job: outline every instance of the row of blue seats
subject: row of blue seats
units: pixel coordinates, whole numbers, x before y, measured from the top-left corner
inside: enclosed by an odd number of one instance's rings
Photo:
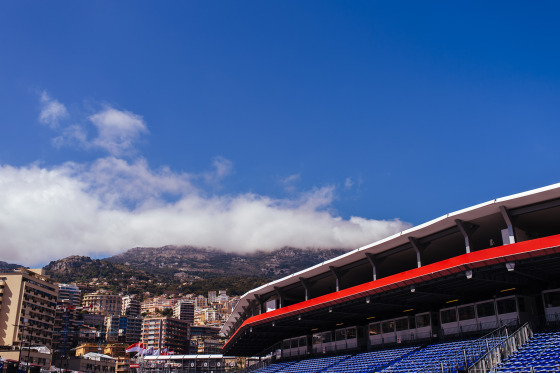
[[[473,363],[487,351],[489,347],[496,345],[502,339],[498,338],[491,338],[489,339],[474,339],[443,343],[438,343],[430,345],[411,354],[405,358],[385,368],[382,372],[455,372],[464,370]]]
[[[342,356],[338,356],[321,358],[304,360],[293,364],[283,369],[282,371],[288,373],[316,373],[325,371],[328,368],[351,356],[348,355],[344,355]]]
[[[494,371],[499,372],[560,372],[560,332],[555,332],[537,333],[515,352],[509,356],[509,358],[496,367]]]
[[[417,349],[419,347],[409,347],[404,348],[382,351],[362,353],[349,358],[327,369],[326,372],[341,372],[345,373],[366,372],[376,372]]]
[[[273,373],[277,372],[288,373],[296,373],[305,372],[309,373],[330,372],[375,372],[415,350],[418,347],[401,348],[363,353],[353,356],[347,355],[310,359],[299,361],[292,361],[272,364],[266,367],[253,371],[256,373]]]
[[[310,373],[329,372],[445,372],[455,372],[465,369],[487,351],[487,349],[501,342],[502,338],[490,338],[488,339],[474,339],[432,344],[422,348],[416,347],[399,348],[358,354],[353,356],[347,355],[310,359],[273,364],[256,371],[264,373],[282,372],[293,373],[306,372]]]

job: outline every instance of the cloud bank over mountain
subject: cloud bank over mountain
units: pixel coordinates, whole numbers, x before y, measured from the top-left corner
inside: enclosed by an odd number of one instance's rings
[[[275,198],[251,193],[215,194],[210,187],[223,182],[234,170],[234,162],[217,154],[207,171],[198,174],[178,173],[166,167],[154,169],[134,150],[134,142],[149,129],[140,115],[106,106],[98,112],[85,117],[84,124],[63,123],[70,116],[63,105],[44,92],[40,95],[43,107],[39,120],[57,132],[52,140],[59,146],[74,146],[106,152],[103,156],[86,163],[68,162],[60,165],[44,166],[37,164],[22,166],[0,165],[0,231],[2,260],[32,266],[42,265],[51,260],[74,254],[99,256],[116,254],[126,249],[138,246],[188,245],[213,247],[239,252],[276,249],[282,246],[353,249],[411,227],[398,219],[376,220],[357,217],[342,219],[332,209],[336,196],[335,186],[325,186],[293,194],[289,198]]]

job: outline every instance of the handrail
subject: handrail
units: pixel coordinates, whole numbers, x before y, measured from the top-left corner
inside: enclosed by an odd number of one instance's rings
[[[467,372],[471,373],[488,372],[497,366],[502,360],[507,358],[512,353],[516,351],[518,347],[522,345],[533,336],[533,332],[528,322],[527,322],[509,336],[502,342],[494,346],[489,348],[487,352],[468,368]]]
[[[474,362],[488,350],[497,344],[497,341],[504,340],[508,335],[508,324],[495,329],[483,336],[455,349],[450,349],[444,358],[440,361],[433,361],[430,366],[430,371],[435,372],[447,372],[451,370],[453,372],[464,372],[472,362]]]

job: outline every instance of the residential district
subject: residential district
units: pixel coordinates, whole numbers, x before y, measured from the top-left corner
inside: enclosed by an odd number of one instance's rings
[[[143,295],[112,294],[91,284],[58,284],[44,274],[42,269],[19,269],[0,273],[0,371],[9,372],[23,371],[34,372],[46,371],[127,372],[141,370],[143,355],[191,355],[203,357],[220,354],[224,341],[219,335],[220,328],[226,320],[238,301],[238,297],[229,297],[224,290],[211,291],[206,295],[169,295],[174,298],[156,297],[140,299]],[[229,366],[237,366],[232,361]]]

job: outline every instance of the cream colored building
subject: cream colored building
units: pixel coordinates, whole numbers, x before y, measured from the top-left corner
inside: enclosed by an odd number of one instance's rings
[[[18,269],[12,272],[0,273],[0,346],[21,346],[23,341],[23,346],[45,346],[52,349],[52,340],[56,311],[56,305],[58,293],[58,286],[50,279],[43,275],[41,270]]]
[[[82,302],[82,306],[87,307],[91,306],[89,312],[93,314],[108,315],[121,315],[122,296],[117,295],[98,293],[90,293],[83,296]]]

